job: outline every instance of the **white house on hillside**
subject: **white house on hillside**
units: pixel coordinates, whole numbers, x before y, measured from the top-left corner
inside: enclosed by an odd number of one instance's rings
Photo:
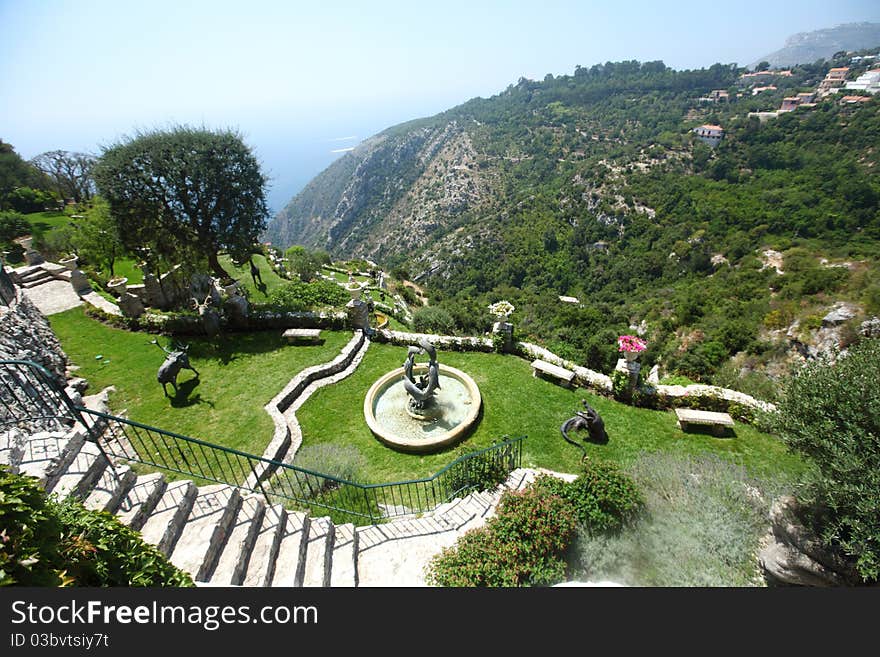
[[[699,139],[713,148],[719,144],[724,135],[724,131],[722,127],[717,125],[710,125],[706,124],[693,129],[693,131]]]
[[[870,94],[874,94],[880,92],[880,69],[874,69],[866,72],[859,76],[856,80],[848,82],[844,87],[849,90],[857,90],[864,91]]]

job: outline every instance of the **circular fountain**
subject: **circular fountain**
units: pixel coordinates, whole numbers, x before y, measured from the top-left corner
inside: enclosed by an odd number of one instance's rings
[[[385,374],[371,386],[364,400],[364,415],[370,430],[385,444],[403,451],[422,453],[438,450],[459,440],[473,427],[478,420],[481,406],[481,396],[475,381],[461,370],[437,363],[434,346],[424,340],[417,346],[410,347],[404,366]],[[414,358],[419,353],[428,353],[430,360],[429,364],[416,364]]]

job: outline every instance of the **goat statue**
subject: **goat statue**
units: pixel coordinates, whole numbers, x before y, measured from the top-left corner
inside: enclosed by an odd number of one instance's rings
[[[213,307],[213,300],[211,294],[209,294],[201,304],[195,297],[191,299],[193,307],[198,313],[202,323],[203,328],[207,336],[212,338],[218,335],[220,331],[220,315]]]
[[[155,339],[151,342],[160,347],[166,354],[165,360],[158,370],[157,375],[158,382],[162,384],[165,396],[168,396],[167,389],[167,384],[171,383],[176,395],[178,390],[176,380],[177,376],[181,369],[188,369],[194,372],[198,379],[200,373],[190,364],[188,354],[188,345],[180,347],[172,351],[162,347]]]

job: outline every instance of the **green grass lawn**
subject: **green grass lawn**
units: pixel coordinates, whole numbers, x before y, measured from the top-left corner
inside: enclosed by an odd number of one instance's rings
[[[114,277],[127,277],[127,285],[137,285],[143,283],[143,271],[136,266],[136,260],[132,258],[119,258],[114,263]],[[109,279],[110,275],[109,269],[105,268],[101,273]]]
[[[189,339],[191,363],[201,373],[197,381],[190,370],[182,370],[177,380],[182,392],[175,398],[164,397],[162,387],[156,380],[156,373],[165,356],[150,340],[156,336],[111,328],[86,316],[81,307],[50,316],[50,322],[71,362],[81,368],[77,373],[90,382],[89,395],[111,385],[117,388],[110,398],[111,409],[117,414],[124,411],[130,419],[167,430],[258,455],[262,454],[272,436],[274,427],[263,407],[302,369],[334,358],[351,337],[349,333],[324,331],[325,344],[316,346],[290,346],[282,339],[280,330],[222,336],[213,342],[203,339]],[[159,335],[160,343],[168,347],[168,339]]]
[[[31,225],[34,236],[41,235],[55,229],[69,225],[71,221],[70,216],[61,212],[51,211],[24,214],[25,220]]]
[[[672,412],[634,408],[580,389],[570,390],[531,375],[530,363],[517,357],[477,353],[439,352],[440,362],[465,371],[475,379],[483,398],[482,419],[473,434],[459,445],[432,455],[411,455],[392,451],[377,440],[366,426],[361,407],[367,391],[376,379],[404,363],[406,348],[372,343],[358,370],[340,383],[319,389],[298,412],[304,435],[303,446],[331,443],[356,447],[368,461],[363,483],[378,483],[430,476],[461,453],[485,447],[505,436],[527,435],[522,465],[577,473],[582,453],[562,439],[559,427],[580,408],[583,397],[601,414],[611,440],[605,445],[586,443],[589,455],[629,465],[644,452],[662,451],[684,454],[716,453],[744,466],[756,474],[790,478],[805,469],[802,460],[788,453],[779,440],[739,422],[732,438],[681,432]],[[296,373],[306,367],[332,359],[350,338],[350,333],[324,331],[325,345],[292,347],[285,344],[279,331],[226,335],[212,343],[205,339],[189,339],[192,363],[202,373],[198,380],[186,369],[178,376],[182,391],[176,398],[166,398],[154,376],[165,356],[151,343],[152,335],[113,329],[87,317],[80,307],[49,318],[71,361],[82,368],[78,372],[91,383],[91,393],[113,384],[118,389],[111,397],[111,408],[137,421],[254,454],[261,454],[272,435],[273,426],[263,407]]]
[[[221,255],[219,260],[224,269],[229,273],[232,278],[237,280],[247,289],[249,298],[253,302],[265,301],[269,294],[275,289],[288,282],[274,272],[264,255],[254,255],[253,259],[258,268],[265,287],[261,289],[256,286],[250,275],[250,267],[246,261],[241,267],[235,265],[228,255]]]
[[[303,446],[328,442],[355,446],[367,459],[371,483],[429,476],[451,461],[462,449],[470,451],[487,446],[504,436],[528,436],[524,446],[523,466],[543,467],[566,472],[578,472],[582,453],[562,439],[559,426],[581,408],[580,399],[586,399],[602,415],[610,440],[606,445],[587,444],[588,454],[629,465],[643,452],[664,451],[691,454],[710,452],[725,456],[758,474],[791,476],[803,470],[801,459],[789,454],[779,440],[743,423],[737,423],[734,438],[720,438],[694,433],[685,434],[679,429],[673,412],[634,408],[580,389],[570,390],[531,375],[530,364],[523,359],[495,354],[440,352],[440,362],[462,370],[473,377],[480,389],[483,400],[482,420],[473,434],[458,447],[430,455],[410,455],[392,451],[377,440],[365,425],[362,409],[363,399],[373,382],[387,372],[402,365],[406,356],[406,348],[372,344],[357,371],[338,384],[320,389],[299,410],[298,415],[303,431]]]

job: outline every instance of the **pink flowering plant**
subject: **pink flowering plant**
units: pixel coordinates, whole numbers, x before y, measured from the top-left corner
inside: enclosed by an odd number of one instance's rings
[[[639,353],[643,351],[647,348],[647,342],[637,336],[627,335],[622,335],[618,337],[618,346],[620,352],[628,352]]]

